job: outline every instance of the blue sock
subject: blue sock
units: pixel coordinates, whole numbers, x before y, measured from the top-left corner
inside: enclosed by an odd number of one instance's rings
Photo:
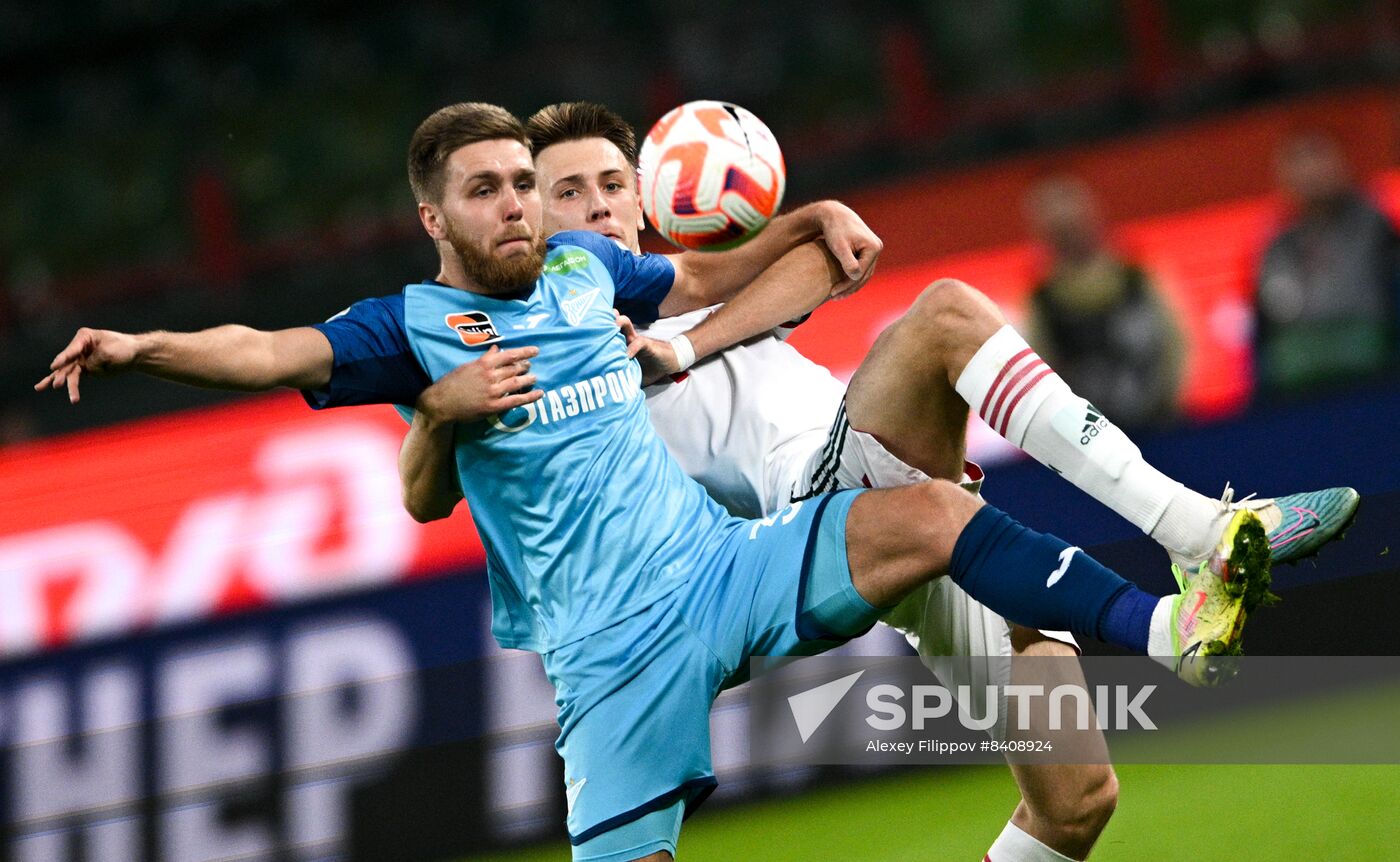
[[[1151,619],[1154,611],[1160,599],[1128,584],[1128,588],[1120,592],[1104,610],[1100,623],[1098,640],[1119,645],[1140,654],[1147,654]]]
[[[996,508],[984,505],[961,532],[954,546],[949,576],[974,598],[1012,622],[1032,628],[1068,631],[1146,654],[1151,612],[1157,600],[1059,538],[1030,530]]]

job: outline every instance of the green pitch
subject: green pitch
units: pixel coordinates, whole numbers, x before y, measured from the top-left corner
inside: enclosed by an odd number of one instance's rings
[[[1180,862],[1187,859],[1270,860],[1320,859],[1369,861],[1400,858],[1400,766],[1164,765],[1118,765],[1121,788],[1118,809],[1091,858],[1097,862]],[[915,769],[897,776],[849,784],[788,799],[700,812],[685,825],[679,849],[681,861],[754,859],[883,862],[938,860],[978,862],[1007,820],[1018,798],[1009,772],[1000,766]],[[1219,728],[1222,741],[1262,718],[1275,727],[1293,727],[1303,745],[1308,735],[1355,731],[1316,721],[1316,704],[1301,703]],[[1400,728],[1400,698],[1394,688],[1347,697],[1348,705],[1393,716]],[[474,858],[494,862],[556,862],[568,859],[567,847],[557,845],[516,853]],[[1191,730],[1192,739],[1202,739],[1203,726]]]

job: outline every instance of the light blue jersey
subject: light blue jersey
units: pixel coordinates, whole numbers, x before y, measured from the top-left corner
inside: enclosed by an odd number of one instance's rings
[[[557,695],[569,806],[567,822],[576,860],[610,860],[675,849],[680,813],[693,811],[715,786],[709,746],[709,706],[719,690],[747,679],[749,656],[813,654],[868,629],[882,610],[870,606],[854,587],[847,562],[844,523],[858,491],[798,503],[759,522],[730,518],[671,458],[648,421],[636,363],[628,358],[611,309],[619,306],[639,320],[652,318],[675,275],[663,257],[631,254],[600,234],[567,232],[550,239],[545,272],[525,297],[491,298],[434,283],[410,285],[399,295],[362,301],[319,327],[335,352],[331,380],[324,390],[304,393],[312,406],[385,403],[412,405],[426,386],[493,347],[538,346],[531,368],[545,397],[529,406],[456,429],[455,454],[460,484],[487,549],[495,635],[503,646],[538,650]]]
[[[543,400],[457,429],[455,454],[461,486],[487,551],[493,601],[493,632],[502,646],[545,652],[573,642],[634,614],[675,590],[691,576],[697,561],[742,523],[732,518],[680,469],[648,422],[637,363],[626,356],[625,341],[614,321],[614,301],[656,305],[669,289],[674,273],[665,257],[632,254],[598,233],[568,232],[551,238],[543,274],[525,298],[499,299],[433,283],[407,286],[400,305],[392,299],[372,300],[321,327],[336,349],[336,368],[328,391],[307,396],[317,406],[378,400],[405,401],[424,384],[419,367],[433,381],[490,349],[536,345],[541,353],[531,363]],[[415,363],[403,355],[405,341]]]

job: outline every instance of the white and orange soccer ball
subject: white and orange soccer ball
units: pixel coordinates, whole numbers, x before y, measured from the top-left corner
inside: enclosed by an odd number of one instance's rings
[[[671,110],[655,124],[645,138],[639,154],[640,183],[643,211],[661,236],[684,249],[716,251],[737,247],[755,236],[779,210],[785,189],[785,166],[779,145],[770,130],[751,112],[730,103],[704,100],[689,102]]]

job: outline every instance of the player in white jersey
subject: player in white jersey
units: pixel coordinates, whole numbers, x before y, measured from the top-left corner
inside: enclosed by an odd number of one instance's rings
[[[831,249],[848,279],[800,249],[724,307],[649,321],[638,344],[653,383],[646,391],[652,423],[681,466],[732,512],[744,517],[766,516],[799,499],[840,488],[905,486],[934,476],[961,479],[973,491],[980,489],[981,471],[963,459],[967,404],[887,421],[877,427],[925,472],[895,455],[873,435],[853,428],[845,413],[846,386],[785,343],[785,320],[803,315],[830,296],[857,287],[869,277],[881,248],[878,238],[856,234]],[[527,123],[544,194],[546,232],[582,228],[606,234],[635,251],[642,222],[635,184],[635,138],[625,122],[599,105],[572,103],[543,108]],[[1014,410],[1021,444],[1045,462],[1029,437],[1026,400],[1045,402],[1064,393],[1034,391],[1052,373],[1030,362],[1034,357],[985,298],[960,282],[938,284],[884,337],[886,363],[862,367],[873,392],[888,391],[889,357],[907,349],[911,328],[926,332],[930,323],[974,316],[989,330],[980,339],[991,379],[959,387],[956,395],[981,395],[983,417],[1010,432]],[[1085,858],[1116,805],[1116,778],[1107,764],[1075,766],[1012,765],[1024,800],[988,855],[996,861]],[[938,661],[944,656],[1076,655],[1071,635],[1013,627],[944,578],[917,591],[886,617],[943,673],[965,673],[966,663]],[[1070,479],[1151,533],[1184,562],[1199,554],[1228,507],[1205,501],[1162,476],[1156,508],[1187,510],[1131,518],[1142,489],[1116,489],[1114,476],[1099,476],[1082,468]],[[1111,454],[1119,475],[1138,452],[1118,431],[1119,445]],[[1354,492],[1332,495],[1353,503],[1332,525],[1336,534],[1354,509]],[[980,372],[972,356],[962,356],[963,366],[971,377]],[[932,448],[906,442],[917,434],[931,439]],[[1279,534],[1291,535],[1280,519],[1269,525]],[[1118,430],[1103,422],[1105,438]],[[1161,535],[1151,528],[1167,520]]]
[[[790,347],[775,329],[774,334],[756,337],[728,348],[701,361],[673,379],[669,374],[645,389],[652,422],[684,470],[706,486],[711,495],[733,513],[758,518],[779,510],[797,496],[812,455],[823,448],[832,419],[840,408],[847,387],[828,372]],[[642,335],[665,342],[700,325],[713,311],[706,309],[675,317],[662,318],[639,330]]]

